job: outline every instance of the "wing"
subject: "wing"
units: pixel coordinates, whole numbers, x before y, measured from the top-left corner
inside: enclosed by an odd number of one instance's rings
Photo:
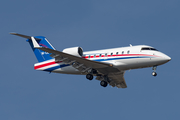
[[[127,87],[126,83],[124,79],[124,72],[120,71],[111,64],[95,61],[90,60],[86,59],[76,56],[66,53],[51,49],[43,47],[40,47],[36,41],[33,37],[31,37],[34,47],[38,49],[42,50],[46,52],[51,53],[51,57],[54,57],[56,62],[61,61],[65,62],[64,63],[72,65],[73,67],[77,69],[81,72],[83,73],[87,73],[93,69],[97,70],[99,75],[100,72],[100,76],[98,75],[96,79],[99,80],[104,80],[105,78],[101,76],[108,76],[107,79],[108,82],[112,87],[125,88]]]

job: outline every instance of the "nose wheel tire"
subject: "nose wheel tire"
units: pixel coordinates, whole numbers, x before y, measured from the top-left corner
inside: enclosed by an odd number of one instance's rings
[[[154,76],[157,76],[157,73],[156,72],[152,72],[153,77]]]
[[[103,80],[103,81],[100,82],[100,85],[104,87],[105,87],[109,84],[107,82]]]
[[[157,73],[156,72],[157,66],[153,66],[153,70],[152,74],[153,76],[157,76]]]
[[[87,74],[86,77],[87,79],[92,80],[93,79],[93,75],[91,74]]]

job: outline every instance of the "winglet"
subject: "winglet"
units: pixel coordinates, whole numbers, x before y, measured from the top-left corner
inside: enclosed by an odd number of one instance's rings
[[[37,42],[34,37],[31,37],[31,39],[33,43],[34,48],[41,48]]]

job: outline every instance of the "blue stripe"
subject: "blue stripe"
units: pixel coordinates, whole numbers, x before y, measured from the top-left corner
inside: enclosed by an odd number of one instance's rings
[[[117,58],[113,58],[101,59],[97,59],[93,61],[105,61],[114,60],[123,59],[127,59],[140,58],[153,58],[148,56],[144,56],[142,57],[125,57]]]
[[[50,72],[55,70],[61,68],[68,66],[69,66],[71,65],[64,64],[62,65],[60,65],[53,67],[43,70],[44,71],[50,71]]]

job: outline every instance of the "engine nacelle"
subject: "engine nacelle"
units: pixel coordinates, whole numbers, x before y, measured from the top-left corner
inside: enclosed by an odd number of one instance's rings
[[[67,53],[72,55],[81,57],[83,54],[83,49],[80,47],[74,47],[70,48],[67,48],[63,50],[63,52]]]

